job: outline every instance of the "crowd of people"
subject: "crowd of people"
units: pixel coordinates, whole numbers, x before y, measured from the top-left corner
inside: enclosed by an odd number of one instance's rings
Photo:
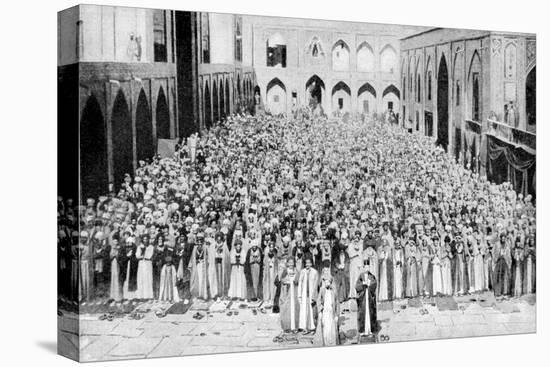
[[[318,328],[324,344],[337,344],[338,314],[355,298],[358,307],[359,333],[371,334],[376,326],[376,306],[381,302],[415,297],[457,296],[490,290],[498,297],[515,297],[535,292],[535,207],[530,197],[517,194],[508,183],[497,185],[455,163],[432,139],[378,119],[309,117],[300,119],[266,116],[237,116],[180,142],[173,157],[155,157],[149,162],[140,161],[137,171],[127,175],[116,191],[100,198],[90,198],[80,207],[70,199],[58,201],[58,239],[60,295],[76,301],[150,299],[187,303],[196,299],[223,301],[228,299],[257,300],[280,314],[282,330],[312,333]]]

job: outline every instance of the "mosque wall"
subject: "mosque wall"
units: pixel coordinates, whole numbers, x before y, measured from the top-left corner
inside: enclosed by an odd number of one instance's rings
[[[321,106],[328,115],[338,113],[340,108],[339,101],[343,101],[342,112],[362,113],[368,109],[364,101],[370,101],[368,108],[369,113],[382,113],[387,110],[389,101],[393,102],[393,110],[398,114],[400,110],[399,85],[399,38],[412,31],[412,27],[398,27],[390,25],[368,24],[305,19],[258,17],[248,16],[244,19],[252,25],[253,35],[253,64],[263,102],[269,111],[271,101],[267,99],[268,86],[276,79],[280,80],[286,89],[286,113],[290,113],[295,108],[307,106],[310,98],[310,92],[306,87],[313,76],[318,78],[323,82]],[[272,66],[268,64],[268,46],[279,43],[286,47],[286,66],[279,64]],[[362,93],[366,84],[373,93],[366,94]],[[348,87],[343,90],[335,87],[342,83]],[[348,29],[348,32],[338,32],[333,29]],[[418,27],[417,31],[424,28]]]
[[[447,152],[477,173],[491,177],[487,153],[487,134],[508,143],[520,146],[534,156],[535,152],[536,116],[528,106],[534,105],[534,94],[528,99],[529,90],[534,87],[530,74],[535,72],[536,39],[535,35],[484,31],[435,28],[429,31],[404,38],[401,42],[400,67],[402,95],[401,102],[405,109],[401,123],[412,128],[417,133],[433,136],[437,143],[448,143]],[[441,95],[446,101],[446,109],[441,110]]]
[[[73,88],[77,91],[75,100],[77,113],[70,119],[78,119],[80,142],[79,150],[80,168],[80,199],[97,192],[107,192],[111,184],[120,183],[126,173],[131,174],[138,166],[140,160],[152,157],[156,150],[158,138],[170,139],[179,136],[175,52],[174,11],[105,6],[81,5],[59,13],[60,42],[58,56],[60,94]],[[74,86],[67,84],[70,79],[67,72],[70,68],[77,71],[78,83]]]

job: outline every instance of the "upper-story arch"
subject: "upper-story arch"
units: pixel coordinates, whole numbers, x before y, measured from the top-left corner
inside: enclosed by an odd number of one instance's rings
[[[380,71],[394,74],[393,73],[397,72],[398,60],[397,52],[393,46],[387,43],[380,51]]]
[[[350,53],[350,49],[348,45],[342,40],[338,40],[334,45],[332,49],[332,62],[333,70],[338,71],[345,71],[349,70]]]

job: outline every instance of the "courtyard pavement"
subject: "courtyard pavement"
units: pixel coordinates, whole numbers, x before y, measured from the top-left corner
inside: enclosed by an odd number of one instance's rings
[[[274,314],[268,309],[264,310],[260,304],[242,304],[229,302],[217,303],[197,301],[185,313],[163,314],[171,305],[154,302],[139,303],[132,314],[116,314],[112,320],[101,320],[102,313],[80,314],[80,331],[78,327],[78,316],[73,313],[64,313],[58,317],[58,342],[60,348],[80,350],[80,361],[91,361],[178,356],[202,354],[310,347],[314,346],[313,336],[289,335],[279,338],[281,331],[278,314]],[[536,332],[536,304],[534,294],[517,299],[495,300],[491,293],[484,294],[459,297],[413,299],[382,303],[378,307],[379,331],[375,337],[358,340],[355,303],[350,304],[350,311],[342,313],[340,331],[342,344],[409,341],[415,340],[527,333]],[[142,319],[131,319],[134,314],[140,314]],[[199,312],[201,319],[195,318]]]

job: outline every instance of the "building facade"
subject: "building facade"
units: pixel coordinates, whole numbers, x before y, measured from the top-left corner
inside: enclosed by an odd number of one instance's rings
[[[133,173],[140,160],[151,158],[155,153],[157,139],[170,139],[179,136],[176,81],[175,11],[105,6],[81,5],[59,13],[58,75],[60,99],[62,103],[59,107],[59,129],[67,133],[72,130],[80,145],[76,148],[80,178],[79,196],[95,196],[108,192],[110,184],[114,185],[122,183],[125,175]],[[74,124],[75,111],[80,124]],[[61,151],[60,160],[66,155]],[[75,163],[66,162],[69,166]]]
[[[252,47],[250,40],[251,32],[249,25],[243,22],[243,16],[232,14],[226,14],[199,12],[196,16],[195,25],[197,29],[195,41],[198,58],[197,76],[199,105],[198,124],[200,128],[208,128],[214,123],[233,113],[250,110],[253,103],[253,89],[256,83],[256,77],[251,63]]]
[[[535,194],[536,149],[536,35],[530,34],[435,28],[402,39],[400,60],[401,112],[401,123],[419,133],[431,136],[450,154],[470,168],[497,183],[508,181],[512,183],[517,192]]]
[[[355,113],[368,113],[383,112],[390,108],[398,113],[400,104],[399,77],[399,66],[400,38],[412,33],[416,33],[426,28],[390,25],[289,18],[253,16],[242,16],[248,35],[242,40],[251,44],[252,53],[250,62],[257,78],[254,94],[259,93],[261,103],[265,110],[274,114],[289,113],[301,106],[306,106],[312,103],[319,103],[327,115],[346,112]]]

